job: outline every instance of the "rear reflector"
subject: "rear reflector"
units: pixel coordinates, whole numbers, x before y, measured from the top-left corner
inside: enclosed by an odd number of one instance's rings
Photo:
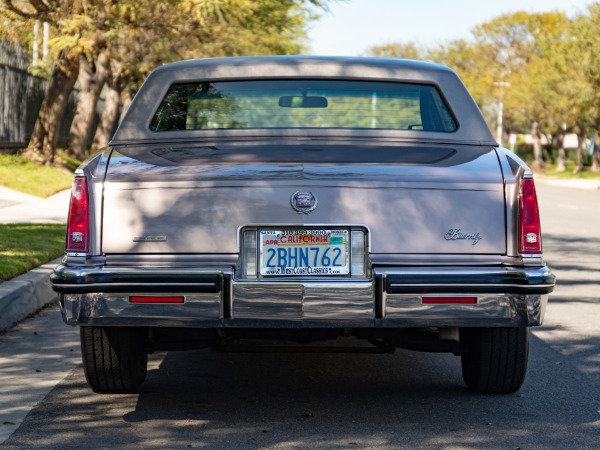
[[[184,303],[184,296],[130,296],[130,303]]]
[[[477,304],[477,297],[422,297],[422,304]]]
[[[518,229],[519,235],[519,253],[522,255],[538,255],[542,253],[542,245],[540,219],[536,192],[534,182],[532,178],[527,178],[522,181],[519,205],[519,225]]]
[[[72,188],[68,215],[66,245],[66,252],[87,252],[89,239],[89,210],[88,189],[87,182],[85,177],[75,177]]]

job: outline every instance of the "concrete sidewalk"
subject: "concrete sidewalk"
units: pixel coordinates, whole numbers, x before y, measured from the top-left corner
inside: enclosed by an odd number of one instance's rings
[[[45,199],[22,193],[4,187],[0,187],[0,224],[19,223],[66,223],[70,194],[70,190],[64,190]]]
[[[15,324],[58,298],[50,287],[49,276],[53,269],[61,260],[57,259],[10,280],[0,283],[0,332],[7,330]],[[25,223],[66,223],[70,190],[63,191],[45,199],[18,192],[0,186],[0,224]]]
[[[543,183],[569,189],[590,190],[600,190],[600,180],[576,179],[565,179],[535,175],[534,176],[536,183]]]

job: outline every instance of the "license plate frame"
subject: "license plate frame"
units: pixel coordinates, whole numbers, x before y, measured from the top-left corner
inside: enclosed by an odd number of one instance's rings
[[[276,276],[350,276],[351,269],[350,253],[351,245],[350,240],[351,234],[349,228],[337,229],[305,228],[280,228],[276,229],[258,229],[258,255],[259,275],[265,277]]]

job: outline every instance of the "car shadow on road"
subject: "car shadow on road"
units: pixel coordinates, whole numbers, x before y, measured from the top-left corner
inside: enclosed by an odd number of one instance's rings
[[[152,368],[140,394],[100,395],[90,392],[80,369],[72,373],[28,416],[22,426],[7,442],[7,448],[31,444],[59,448],[105,447],[120,446],[186,448],[196,447],[209,448],[445,448],[452,447],[485,449],[508,448],[594,448],[600,431],[598,390],[597,363],[600,353],[600,340],[575,336],[560,345],[548,344],[548,337],[562,330],[547,328],[544,341],[533,335],[528,376],[523,388],[515,395],[491,396],[473,394],[462,384],[459,359],[449,354],[429,354],[399,351],[392,355],[325,354],[227,354],[203,350],[152,355]]]

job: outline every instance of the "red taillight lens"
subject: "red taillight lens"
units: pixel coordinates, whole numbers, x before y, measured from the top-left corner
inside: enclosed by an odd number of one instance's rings
[[[84,177],[76,177],[73,183],[68,216],[66,244],[66,252],[87,252],[89,239],[89,206],[87,182]]]
[[[422,297],[422,304],[477,304],[477,297]]]
[[[184,296],[130,296],[129,300],[132,303],[184,303]]]
[[[519,207],[519,251],[521,255],[542,254],[542,249],[541,230],[538,203],[534,182],[530,177],[522,180]]]

